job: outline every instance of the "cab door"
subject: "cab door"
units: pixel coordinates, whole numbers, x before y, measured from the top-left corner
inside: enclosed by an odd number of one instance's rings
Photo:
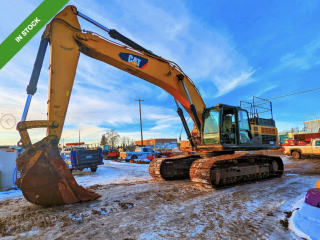
[[[320,155],[320,140],[315,140],[313,148],[313,154],[318,155]]]
[[[243,144],[245,145],[252,144],[251,138],[252,140],[252,135],[250,126],[249,119],[247,111],[239,109],[238,112],[238,119],[239,143],[240,145]]]
[[[204,122],[203,127],[203,144],[219,144],[219,124],[220,112],[218,108],[213,108],[215,109],[206,110],[204,113],[203,118]]]

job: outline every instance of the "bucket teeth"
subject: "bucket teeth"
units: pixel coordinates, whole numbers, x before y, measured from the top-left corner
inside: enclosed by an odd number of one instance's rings
[[[79,186],[70,171],[68,167],[62,158],[57,147],[50,144],[50,136],[26,149],[25,151],[16,161],[18,169],[21,173],[21,177],[15,182],[21,190],[25,198],[30,202],[34,204],[47,206],[69,204],[84,201],[90,201],[101,197],[100,195],[87,190],[81,186]]]

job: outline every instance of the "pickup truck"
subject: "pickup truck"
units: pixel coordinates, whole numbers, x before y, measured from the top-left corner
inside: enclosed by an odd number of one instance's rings
[[[160,153],[155,151],[150,148],[146,147],[137,147],[135,150],[135,152],[120,152],[120,157],[118,158],[124,160],[127,162],[131,161],[129,160],[142,159],[146,159],[148,155],[153,155],[151,156],[155,157],[155,154]]]
[[[300,159],[303,156],[307,157],[311,155],[320,156],[320,139],[312,139],[311,142],[311,144],[307,145],[300,145],[286,146],[282,146],[283,150],[284,150],[284,154],[289,155],[296,159]]]
[[[67,164],[71,172],[74,170],[78,170],[82,171],[85,168],[90,168],[92,173],[97,171],[98,165],[103,165],[102,149],[100,148],[92,150],[88,150],[88,149],[81,147],[78,147],[74,148],[66,148],[62,151],[60,153],[63,159]]]

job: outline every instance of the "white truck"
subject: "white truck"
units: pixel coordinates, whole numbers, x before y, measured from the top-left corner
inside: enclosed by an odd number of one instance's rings
[[[137,147],[135,150],[135,152],[120,152],[120,156],[119,158],[128,162],[131,160],[140,159],[146,159],[148,155],[152,155],[154,158],[156,153],[159,153],[150,148],[146,147]]]
[[[307,145],[300,145],[286,146],[282,146],[282,147],[284,150],[284,154],[289,155],[296,159],[300,159],[302,156],[307,157],[311,155],[318,156],[320,156],[320,139],[312,139],[311,142],[311,144]]]

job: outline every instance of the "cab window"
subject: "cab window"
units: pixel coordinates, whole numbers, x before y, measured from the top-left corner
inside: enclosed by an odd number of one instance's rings
[[[240,144],[247,144],[251,143],[251,140],[249,135],[250,129],[249,120],[247,112],[242,110],[239,110],[238,113],[238,118],[239,132]]]
[[[317,140],[315,144],[315,146],[320,146],[320,140]]]
[[[153,152],[153,150],[148,148],[144,148],[143,151],[144,152]]]
[[[203,140],[204,144],[215,144],[219,143],[219,110],[211,109],[213,110],[208,111],[205,113],[204,114],[204,123],[203,136]]]

